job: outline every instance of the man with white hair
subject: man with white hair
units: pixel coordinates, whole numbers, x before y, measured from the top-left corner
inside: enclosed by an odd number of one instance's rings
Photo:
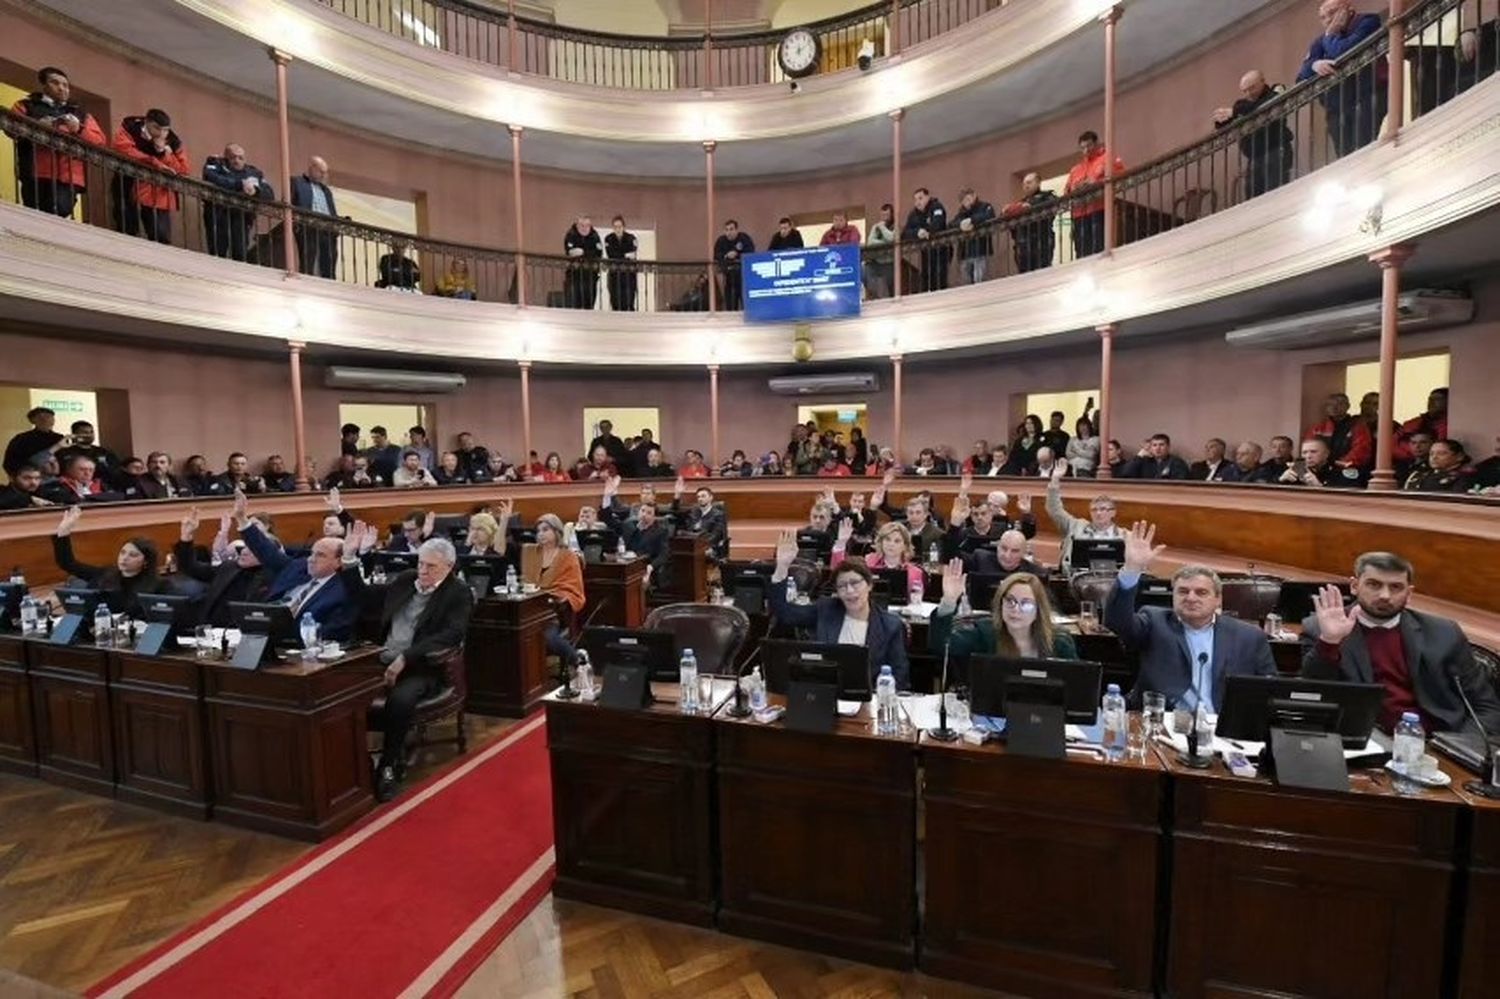
[[[1089,517],[1083,518],[1072,516],[1063,505],[1060,491],[1061,481],[1067,470],[1067,460],[1063,459],[1056,462],[1048,483],[1045,508],[1062,536],[1061,555],[1061,567],[1066,573],[1072,570],[1072,547],[1074,539],[1125,538],[1125,532],[1115,523],[1116,509],[1115,501],[1107,495],[1095,496],[1090,502]]]
[[[1275,117],[1240,137],[1239,146],[1248,166],[1245,176],[1245,198],[1252,198],[1280,186],[1291,179],[1295,158],[1295,139],[1284,117]],[[1254,115],[1267,105],[1279,98],[1286,88],[1279,85],[1269,85],[1261,70],[1250,70],[1243,74],[1239,82],[1240,97],[1233,105],[1216,109],[1213,115],[1214,127],[1221,129]]]
[[[405,741],[420,702],[440,692],[450,681],[444,671],[443,654],[464,644],[473,600],[470,590],[453,571],[457,556],[452,543],[440,536],[423,541],[417,550],[417,568],[399,573],[382,585],[365,584],[359,577],[357,556],[346,558],[344,575],[355,589],[354,599],[363,601],[372,590],[382,607],[378,638],[381,643],[387,693],[372,706],[372,726],[384,732],[380,757],[375,770],[375,791],[378,801],[386,802],[396,794],[405,773]],[[350,529],[351,550],[366,552],[375,546],[378,532],[373,526],[359,522]]]

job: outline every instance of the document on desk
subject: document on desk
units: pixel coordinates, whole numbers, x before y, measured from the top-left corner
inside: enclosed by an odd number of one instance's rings
[[[913,727],[920,730],[932,729],[939,726],[939,694],[928,694],[900,698],[899,702],[904,708]],[[951,709],[952,701],[948,715],[948,723],[951,728],[961,733],[973,727],[966,710],[961,717]]]
[[[1215,735],[1212,752],[1222,757],[1227,753],[1239,752],[1252,760],[1260,754],[1265,746],[1265,742],[1249,740],[1228,740]],[[1187,737],[1171,730],[1171,718],[1169,714],[1167,721],[1168,731],[1157,736],[1159,740],[1170,745],[1180,753],[1187,754]],[[1363,756],[1381,753],[1385,751],[1374,738],[1368,738],[1365,746],[1358,749],[1344,748],[1344,758],[1348,760]]]

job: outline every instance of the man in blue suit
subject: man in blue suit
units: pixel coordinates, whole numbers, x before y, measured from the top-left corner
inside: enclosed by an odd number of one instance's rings
[[[332,278],[336,277],[338,250],[338,234],[332,226],[310,226],[295,224],[294,235],[298,250],[300,271],[304,274]],[[333,192],[327,181],[329,168],[323,158],[315,156],[310,159],[306,173],[293,178],[291,184],[292,205],[310,214],[324,216],[331,220],[337,219],[338,215]]]
[[[242,538],[268,572],[274,574],[267,601],[288,604],[294,618],[298,620],[306,613],[319,623],[321,638],[342,641],[351,637],[358,609],[339,574],[342,562],[343,540],[327,537],[316,540],[306,557],[292,557],[263,532],[260,526],[248,518],[246,494],[236,491],[233,513]]]
[[[1199,566],[1183,566],[1172,577],[1173,608],[1135,608],[1136,588],[1148,565],[1166,546],[1153,546],[1155,527],[1139,521],[1125,537],[1124,563],[1105,603],[1105,625],[1140,656],[1140,672],[1129,699],[1138,704],[1142,691],[1162,692],[1171,706],[1195,711],[1200,703],[1212,714],[1222,710],[1226,677],[1232,675],[1275,676],[1275,665],[1267,637],[1257,626],[1221,615],[1221,580],[1213,570]]]
[[[806,606],[787,603],[785,581],[798,552],[796,535],[787,530],[780,535],[776,550],[776,566],[771,578],[770,599],[773,617],[776,621],[813,632],[813,641],[822,643],[863,645],[869,650],[872,688],[879,666],[890,665],[899,690],[907,690],[911,687],[905,625],[895,615],[882,610],[870,601],[874,588],[872,572],[859,560],[841,562],[834,574],[835,596],[819,598]]]

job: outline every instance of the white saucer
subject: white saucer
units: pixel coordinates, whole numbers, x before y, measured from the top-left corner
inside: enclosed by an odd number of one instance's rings
[[[1440,788],[1449,786],[1452,782],[1451,776],[1440,770],[1435,770],[1429,775],[1406,774],[1404,765],[1398,763],[1394,760],[1386,762],[1386,769],[1409,780],[1427,787]]]

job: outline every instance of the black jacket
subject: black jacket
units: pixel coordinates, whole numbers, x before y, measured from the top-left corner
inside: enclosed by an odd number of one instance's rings
[[[960,259],[969,259],[989,256],[993,251],[993,241],[990,226],[996,216],[993,206],[985,201],[977,199],[968,209],[961,206],[953,218],[953,226],[957,229],[964,220],[972,222],[971,236],[960,241],[959,246]]]
[[[739,274],[740,260],[745,256],[755,252],[755,245],[752,238],[746,232],[739,232],[732,241],[727,235],[720,235],[714,245],[714,258],[721,266],[726,273]],[[726,255],[732,251],[738,252],[739,257],[732,260],[726,259]]]
[[[784,237],[778,229],[772,236],[768,245],[768,250],[772,251],[805,248],[804,240],[799,230],[794,228]]]
[[[587,235],[580,232],[575,224],[569,228],[564,238],[564,253],[572,260],[582,259],[587,260],[600,259],[604,256],[603,242],[598,231],[591,228]],[[575,249],[583,249],[581,257],[576,257],[570,252]]]
[[[1197,461],[1190,466],[1189,477],[1194,480],[1203,481],[1230,482],[1239,480],[1230,477],[1233,471],[1238,471],[1232,459],[1225,456],[1212,471],[1211,475],[1207,461]]]
[[[611,260],[628,260],[627,254],[638,253],[638,242],[636,236],[628,231],[618,236],[612,231],[603,238],[605,257]]]
[[[5,450],[2,467],[8,476],[14,476],[22,464],[28,463],[32,458],[61,440],[63,435],[55,432],[33,428],[17,434],[10,439]]]
[[[315,186],[320,188],[327,204],[329,217],[338,217],[333,191],[326,183],[314,181],[305,174],[293,178],[291,183],[292,189],[292,202],[293,206],[311,211],[313,203],[312,191]]]
[[[215,566],[198,558],[196,546],[191,542],[178,540],[173,547],[180,572],[207,585],[198,605],[199,622],[217,627],[225,627],[230,624],[228,604],[232,602],[265,602],[270,592],[272,577],[263,567],[245,569],[232,559]]]
[[[464,644],[473,603],[472,593],[453,571],[434,591],[416,623],[411,644],[402,654],[408,671],[437,674],[438,666],[433,660],[437,654]],[[346,570],[342,574],[347,585],[362,599],[373,595],[382,601],[378,640],[384,643],[388,637],[394,617],[415,594],[416,570],[407,570],[396,575],[386,584],[378,586],[365,583],[357,570]]]
[[[29,509],[41,505],[33,502],[33,497],[45,500],[39,489],[36,493],[30,493],[22,492],[12,483],[0,490],[0,510],[12,510]]]
[[[251,197],[244,194],[242,186],[245,180],[253,178],[259,183],[254,199],[265,201],[275,200],[274,190],[259,168],[247,163],[244,167],[238,170],[232,169],[222,157],[208,157],[205,161],[202,173],[203,180],[226,191],[246,197]]]
[[[727,515],[722,503],[716,501],[706,512],[695,503],[684,506],[674,499],[671,509],[674,521],[680,530],[705,534],[709,541],[711,555],[723,558],[727,553],[728,541],[727,526]]]
[[[112,566],[98,566],[80,562],[75,558],[70,537],[53,535],[52,539],[54,560],[58,567],[71,576],[83,581],[89,586],[103,591],[110,609],[116,613],[127,612],[138,617],[141,613],[137,598],[141,594],[171,592],[170,583],[154,573],[125,578]]]
[[[1159,461],[1152,457],[1136,457],[1127,461],[1120,474],[1124,478],[1180,480],[1191,479],[1190,469],[1184,460],[1177,456],[1169,454],[1165,459]]]
[[[948,227],[948,219],[945,208],[937,198],[930,196],[925,209],[912,208],[908,215],[902,231],[902,241],[919,241],[918,232],[923,229],[927,230],[930,236],[934,236]],[[938,252],[949,253],[949,247],[940,247]]]
[[[1282,150],[1289,150],[1293,147],[1294,137],[1283,117],[1274,117],[1263,125],[1245,134],[1239,142],[1242,155],[1253,160],[1282,155]],[[1253,100],[1242,97],[1235,102],[1232,108],[1233,114],[1229,121],[1215,125],[1220,129],[1232,126],[1241,119],[1251,116],[1279,98],[1285,91],[1284,86],[1266,86],[1260,97]]]
[[[598,435],[590,443],[586,454],[591,456],[596,448],[600,446],[604,447],[609,458],[615,464],[618,471],[622,474],[631,474],[633,464],[633,453],[627,450],[622,439],[612,433],[607,435]],[[641,454],[641,459],[644,464],[645,455]]]

